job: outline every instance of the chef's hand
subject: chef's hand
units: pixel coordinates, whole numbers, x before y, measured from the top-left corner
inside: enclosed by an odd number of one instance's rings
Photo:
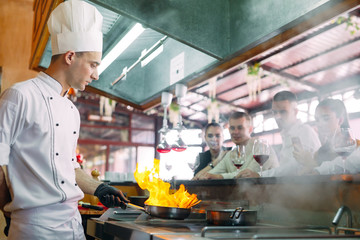
[[[257,178],[261,176],[256,172],[253,171],[249,169],[245,169],[245,170],[239,172],[235,178]]]
[[[113,187],[103,183],[99,185],[95,191],[94,195],[98,197],[101,203],[105,206],[109,208],[112,207],[119,206],[124,209],[126,208],[126,203],[130,202],[123,194],[120,190],[114,187]]]

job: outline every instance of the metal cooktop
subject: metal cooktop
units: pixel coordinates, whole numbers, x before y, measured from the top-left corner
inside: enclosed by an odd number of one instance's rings
[[[103,227],[102,231],[107,234],[105,238],[100,239],[116,239],[167,240],[179,240],[181,239],[188,240],[227,239],[225,240],[236,239],[340,239],[349,239],[360,238],[360,235],[333,235],[333,231],[328,226],[279,226],[262,223],[261,222],[254,226],[208,226],[206,222],[206,215],[199,213],[192,213],[186,220],[173,220],[154,218],[137,210],[108,209],[110,210],[107,216],[103,215]]]

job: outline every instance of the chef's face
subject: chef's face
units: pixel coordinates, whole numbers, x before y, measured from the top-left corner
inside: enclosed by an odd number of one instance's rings
[[[283,100],[285,101],[273,101],[272,106],[272,108],[273,114],[279,128],[282,129],[287,129],[291,127],[294,122],[295,124],[297,117],[296,119],[297,113],[297,107],[295,102],[291,102],[287,100]]]
[[[329,108],[324,106],[325,107],[319,107],[316,109],[315,116],[318,132],[319,137],[322,143],[324,143],[329,140],[333,137],[336,131],[340,126],[342,120],[337,117],[335,112],[331,111]]]
[[[68,85],[76,89],[83,91],[87,85],[91,83],[94,80],[98,80],[99,76],[98,75],[98,71],[97,69],[101,61],[102,53],[100,52],[84,52],[82,53],[75,53],[71,56],[72,60],[70,67],[69,76],[67,77]]]
[[[205,140],[210,149],[217,151],[219,151],[223,143],[223,135],[222,130],[220,127],[214,126],[210,126],[207,130],[205,134]]]
[[[252,126],[250,125],[250,121],[249,121],[244,117],[240,117],[242,118],[234,119],[230,118],[229,123],[229,131],[231,136],[231,140],[237,145],[245,145],[248,140],[249,138],[250,140],[250,135],[252,131]]]

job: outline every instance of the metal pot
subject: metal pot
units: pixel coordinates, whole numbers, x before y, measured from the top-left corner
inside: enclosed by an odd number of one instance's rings
[[[249,210],[244,210],[244,209],[240,207],[235,209],[213,210],[207,210],[206,214],[207,222],[209,225],[230,226],[251,226],[256,224],[257,220],[257,211]]]
[[[148,214],[153,217],[155,217],[169,219],[183,220],[189,216],[191,212],[191,208],[186,208],[166,207],[149,205],[145,205],[145,207],[144,208],[130,203],[126,203],[128,207],[140,210]]]

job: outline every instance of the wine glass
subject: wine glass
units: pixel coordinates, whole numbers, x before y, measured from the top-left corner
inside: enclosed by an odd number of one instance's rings
[[[255,139],[253,147],[253,156],[255,160],[259,163],[260,167],[260,176],[262,176],[262,172],[263,164],[269,159],[270,151],[270,147],[266,139]]]
[[[336,131],[333,141],[334,149],[334,150],[338,155],[342,157],[343,167],[343,172],[345,175],[346,171],[346,160],[349,155],[356,149],[356,141],[350,128],[341,128]]]
[[[241,171],[240,170],[240,169],[245,162],[245,146],[243,145],[236,145],[233,147],[230,157],[231,155],[231,160],[236,168],[237,168],[237,172]]]
[[[167,161],[166,160],[165,165],[166,170],[170,172],[172,168],[172,163],[169,161]]]
[[[200,164],[200,163],[199,159],[195,159],[194,161],[188,161],[187,163],[190,169],[194,172],[195,172],[195,171],[198,167]]]

